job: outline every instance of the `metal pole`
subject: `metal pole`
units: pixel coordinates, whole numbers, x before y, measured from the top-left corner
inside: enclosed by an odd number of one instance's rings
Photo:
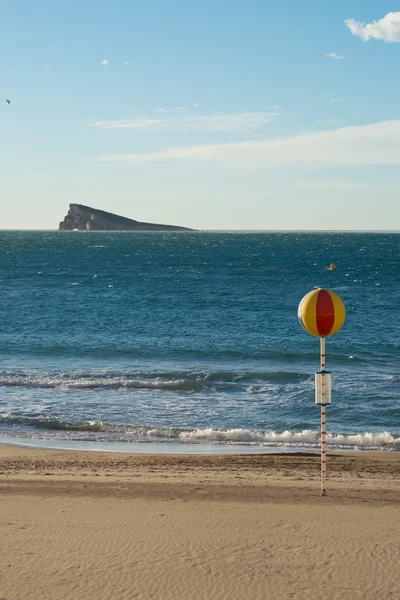
[[[320,359],[321,381],[321,457],[321,496],[327,496],[326,483],[326,402],[325,404],[326,397],[325,378],[324,374],[326,369],[325,338],[321,337],[320,340]]]

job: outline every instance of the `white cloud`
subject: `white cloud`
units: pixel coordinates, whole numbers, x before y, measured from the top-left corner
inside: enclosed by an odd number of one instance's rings
[[[184,130],[207,131],[232,132],[245,132],[259,128],[271,122],[279,113],[273,112],[224,113],[220,114],[200,115],[196,112],[190,113],[186,112],[182,114],[180,111],[169,114],[163,109],[155,109],[158,114],[156,119],[147,117],[138,117],[126,119],[94,122],[89,126],[105,129],[142,128],[156,128],[159,130]]]
[[[125,61],[123,64],[125,65],[123,66],[128,66],[129,65],[129,61]]]
[[[371,23],[363,23],[354,19],[348,19],[344,22],[354,36],[355,35],[368,42],[371,38],[393,43],[400,42],[400,12],[388,12],[382,19],[374,21]]]
[[[332,53],[328,53],[324,56],[330,57],[335,60],[336,60],[340,61],[344,59],[344,56],[336,54],[335,52],[330,52]]]
[[[100,62],[100,66],[107,66],[109,65],[109,61],[105,59],[104,60]]]
[[[231,165],[264,168],[270,166],[299,165],[325,166],[326,167],[364,165],[400,165],[400,119],[361,126],[354,126],[280,139],[271,139],[237,143],[203,145],[169,149],[147,154],[133,154],[98,157],[97,161],[133,162],[173,160],[210,163],[215,162]]]
[[[191,106],[194,108],[200,108],[200,104],[196,104],[198,103],[194,104]]]

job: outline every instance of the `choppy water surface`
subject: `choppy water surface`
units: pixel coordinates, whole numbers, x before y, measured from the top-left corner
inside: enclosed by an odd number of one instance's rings
[[[349,312],[342,332],[327,340],[327,366],[334,374],[332,406],[328,408],[329,445],[336,448],[400,448],[400,336],[399,311],[400,289],[400,234],[294,233],[178,233],[0,232],[0,436],[58,441],[147,442],[210,445],[240,444],[267,448],[312,448],[319,444],[319,410],[314,404],[314,373],[319,367],[319,343],[302,330],[297,320],[297,307],[303,295],[316,286],[329,287],[341,295]],[[328,269],[332,261],[338,266],[336,272]]]

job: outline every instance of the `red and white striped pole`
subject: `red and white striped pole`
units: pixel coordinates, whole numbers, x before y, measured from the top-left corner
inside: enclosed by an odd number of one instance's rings
[[[300,323],[306,331],[312,335],[320,338],[320,371],[315,373],[315,403],[321,406],[321,496],[327,496],[326,483],[326,406],[332,402],[331,389],[331,373],[326,371],[325,338],[338,332],[345,322],[346,310],[343,301],[336,293],[331,290],[317,288],[305,295],[298,306],[298,318]]]
[[[327,496],[326,483],[326,385],[325,380],[326,362],[325,341],[325,337],[320,337],[320,361],[321,383],[321,496]]]

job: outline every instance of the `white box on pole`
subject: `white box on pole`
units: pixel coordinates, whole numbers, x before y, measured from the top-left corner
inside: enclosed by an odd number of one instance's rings
[[[332,377],[330,372],[315,372],[315,404],[320,405],[331,404],[332,400],[331,387]]]

